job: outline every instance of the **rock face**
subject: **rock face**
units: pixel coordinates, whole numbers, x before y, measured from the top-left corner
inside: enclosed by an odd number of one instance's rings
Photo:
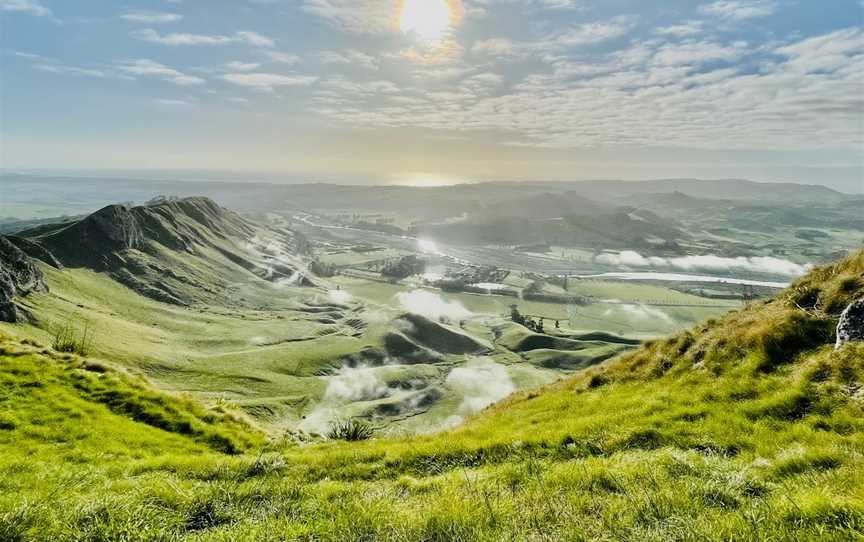
[[[19,322],[25,317],[14,303],[14,298],[18,296],[25,296],[32,292],[42,292],[47,291],[42,272],[30,257],[17,247],[4,236],[0,236],[0,321],[11,322]]]
[[[850,304],[844,311],[841,316],[837,329],[837,336],[836,349],[848,342],[859,341],[864,341],[864,299],[860,299]]]

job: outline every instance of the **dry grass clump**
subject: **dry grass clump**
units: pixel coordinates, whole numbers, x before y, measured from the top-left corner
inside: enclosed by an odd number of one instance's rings
[[[88,320],[84,322],[80,330],[70,322],[68,320],[56,328],[53,334],[52,347],[56,352],[69,353],[86,356],[91,352],[94,338],[94,332]]]

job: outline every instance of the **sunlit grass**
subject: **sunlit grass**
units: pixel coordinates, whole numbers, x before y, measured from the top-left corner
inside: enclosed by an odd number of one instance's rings
[[[864,375],[864,344],[850,344],[834,352],[830,330],[834,307],[862,293],[834,284],[864,272],[861,255],[829,273],[819,272],[796,286],[817,290],[818,307],[798,308],[795,288],[771,303],[758,303],[715,322],[665,340],[540,391],[522,392],[449,432],[408,438],[383,437],[357,442],[300,443],[289,435],[267,442],[228,412],[209,412],[187,399],[160,395],[135,380],[79,358],[17,341],[3,340],[0,373],[0,540],[255,540],[484,540],[856,540],[864,533],[864,403],[859,392]],[[830,331],[817,341],[799,336],[800,328]],[[784,344],[785,356],[771,349]]]

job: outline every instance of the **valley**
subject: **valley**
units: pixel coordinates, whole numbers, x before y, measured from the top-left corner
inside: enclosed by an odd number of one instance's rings
[[[834,349],[838,314],[864,291],[864,270],[854,222],[845,231],[836,222],[818,242],[790,243],[784,252],[754,242],[727,246],[677,222],[625,242],[607,227],[602,241],[520,246],[521,234],[494,241],[369,225],[370,216],[310,208],[236,212],[207,197],[159,196],[136,204],[111,204],[79,217],[39,220],[0,235],[3,261],[0,336],[0,447],[7,451],[0,460],[0,538],[76,540],[376,540],[489,540],[555,537],[665,540],[681,534],[673,525],[693,516],[687,532],[736,539],[753,534],[752,515],[764,514],[756,532],[845,540],[861,531],[860,482],[861,341]],[[852,255],[824,267],[817,260],[843,250]]]
[[[342,419],[365,420],[380,434],[425,433],[444,430],[516,391],[549,384],[653,339],[714,319],[753,299],[771,295],[807,269],[804,249],[792,255],[754,246],[728,256],[691,254],[695,250],[728,250],[678,223],[641,212],[659,227],[621,246],[619,241],[634,219],[601,198],[555,198],[553,209],[626,217],[603,243],[619,249],[600,249],[597,244],[516,246],[524,237],[510,233],[506,244],[472,241],[457,233],[436,233],[415,222],[410,232],[394,225],[410,221],[393,212],[396,206],[409,210],[402,188],[372,189],[392,197],[363,200],[353,187],[322,187],[311,193],[298,186],[279,188],[301,198],[295,205],[317,205],[302,213],[272,205],[238,214],[204,198],[161,197],[140,206],[108,206],[84,217],[31,223],[9,237],[40,263],[48,290],[18,299],[26,323],[1,327],[48,345],[62,332],[86,338],[86,353],[143,376],[164,391],[187,395],[208,405],[230,405],[271,434],[291,433],[302,439],[319,438]],[[439,205],[424,206],[425,220],[456,224],[470,222],[474,212],[447,195]],[[554,199],[538,194],[536,204],[495,206],[497,217],[512,214],[529,223],[533,212],[547,212]],[[822,247],[835,253],[856,240],[825,235],[836,243]],[[356,202],[354,214],[339,212],[345,197]],[[469,347],[452,349],[449,342],[462,336]],[[839,201],[831,212],[845,217]]]

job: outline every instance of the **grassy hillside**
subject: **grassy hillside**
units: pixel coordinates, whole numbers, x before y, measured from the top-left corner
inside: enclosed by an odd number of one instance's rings
[[[489,314],[475,315],[460,328],[427,321],[394,305],[397,292],[414,290],[397,287],[381,302],[357,295],[331,280],[304,274],[312,261],[302,235],[273,222],[252,222],[203,198],[189,198],[134,207],[112,205],[77,221],[43,225],[12,239],[41,260],[49,291],[16,300],[31,318],[23,325],[7,326],[11,333],[55,345],[58,337],[86,343],[85,348],[63,347],[144,375],[160,390],[186,393],[210,406],[223,401],[243,410],[270,433],[299,428],[310,433],[326,432],[333,419],[361,416],[378,428],[402,432],[449,426],[459,417],[478,410],[517,389],[541,386],[562,377],[564,372],[603,361],[625,347],[617,343],[573,357],[562,351],[531,360],[491,344],[498,318],[490,324]],[[478,390],[471,380],[493,369],[504,383]],[[484,366],[450,376],[454,369],[471,363],[480,355],[488,358]],[[488,399],[469,408],[464,399],[471,391]],[[411,310],[422,311],[422,304],[413,303]]]
[[[864,535],[864,342],[833,350],[835,318],[846,303],[864,295],[864,251],[841,263],[814,271],[772,301],[755,303],[699,328],[651,344],[541,391],[523,392],[483,412],[458,429],[427,436],[305,444],[282,438],[257,446],[255,433],[227,414],[205,412],[187,401],[155,395],[123,377],[73,357],[60,358],[28,345],[5,340],[0,370],[4,383],[0,397],[0,539],[17,540],[665,540],[855,540]],[[155,423],[107,400],[115,389],[136,388],[136,396],[156,397],[189,424]],[[78,379],[98,383],[101,394],[79,384]],[[236,444],[227,449],[211,436],[215,433]]]

